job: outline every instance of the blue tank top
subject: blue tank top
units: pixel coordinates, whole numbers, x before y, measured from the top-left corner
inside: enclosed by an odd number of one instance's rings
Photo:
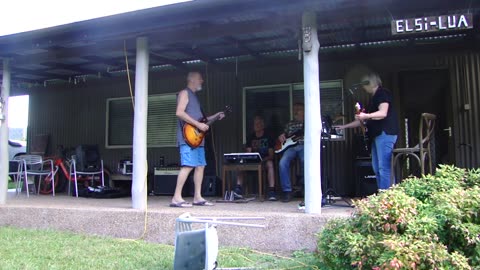
[[[185,90],[187,91],[188,95],[188,100],[189,100],[185,109],[185,112],[192,118],[196,120],[200,120],[204,117],[201,108],[200,103],[197,97],[191,89],[187,88]],[[179,146],[186,143],[184,139],[182,129],[183,131],[183,125],[186,123],[182,120],[178,118],[177,131],[177,145]],[[203,140],[200,146],[204,146],[204,142]],[[179,95],[177,93],[177,105],[178,103],[178,97]]]

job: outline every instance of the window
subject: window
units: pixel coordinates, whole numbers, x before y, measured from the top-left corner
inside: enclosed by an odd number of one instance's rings
[[[304,91],[303,83],[297,83],[295,84],[289,84],[273,85],[245,87],[243,93],[243,140],[246,141],[246,135],[253,131],[253,116],[261,115],[265,118],[265,129],[273,135],[277,135],[283,132],[284,126],[289,120],[293,118],[292,111],[293,104],[297,102],[304,102]],[[328,81],[320,82],[321,116],[324,121],[330,119],[335,124],[344,124],[343,80]]]
[[[176,136],[177,118],[175,114],[176,106],[176,94],[166,94],[162,95],[152,95],[148,97],[147,137],[147,147],[167,147],[176,146]],[[133,109],[130,96],[123,98],[115,98],[107,99],[107,108],[106,113],[107,117],[106,132],[106,148],[127,148],[132,146],[133,140]]]

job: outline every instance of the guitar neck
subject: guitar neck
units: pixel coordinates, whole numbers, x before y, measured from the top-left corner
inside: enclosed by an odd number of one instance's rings
[[[216,121],[219,120],[220,116],[218,114],[218,116],[211,118],[213,119],[207,120],[206,124],[210,126],[212,124]]]

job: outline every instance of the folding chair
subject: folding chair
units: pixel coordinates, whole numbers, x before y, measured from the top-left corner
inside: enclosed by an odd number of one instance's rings
[[[75,192],[76,197],[78,197],[79,192],[78,191],[78,176],[81,175],[87,176],[91,176],[91,180],[92,186],[94,183],[94,179],[95,175],[101,176],[100,177],[102,186],[106,186],[104,184],[104,173],[103,160],[100,160],[100,165],[98,169],[92,170],[82,170],[79,168],[77,168],[77,158],[74,154],[74,156],[72,156],[72,160],[70,166],[70,175],[73,177]],[[69,185],[68,189],[70,193],[70,185],[71,181],[69,181]]]

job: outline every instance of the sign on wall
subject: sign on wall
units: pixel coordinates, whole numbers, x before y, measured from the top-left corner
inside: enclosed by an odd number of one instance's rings
[[[473,15],[469,13],[467,14],[444,15],[438,16],[426,17],[392,20],[391,25],[392,35],[423,33],[445,31],[449,31],[469,29],[473,28]]]

